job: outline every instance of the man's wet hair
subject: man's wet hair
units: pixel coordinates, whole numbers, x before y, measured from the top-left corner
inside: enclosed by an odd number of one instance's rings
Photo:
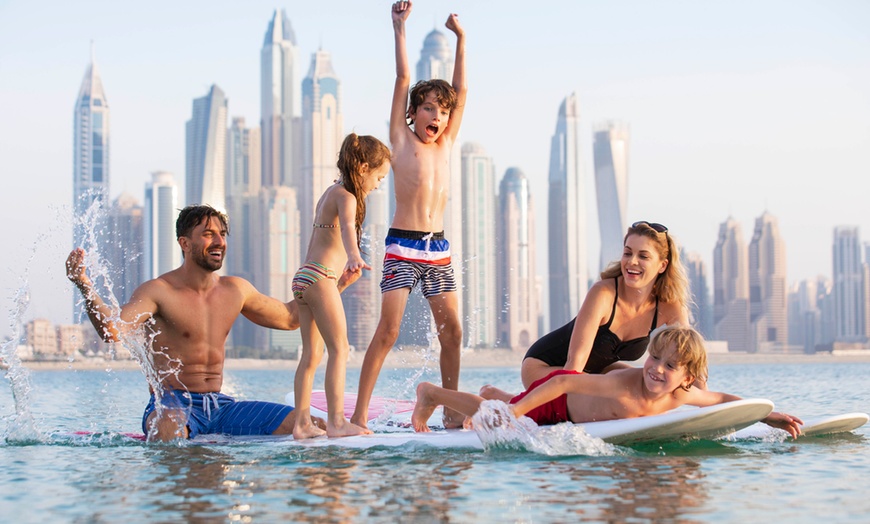
[[[193,229],[204,221],[216,216],[229,235],[229,220],[226,214],[207,204],[193,204],[183,208],[180,212],[176,222],[176,238],[189,237],[192,233]]]

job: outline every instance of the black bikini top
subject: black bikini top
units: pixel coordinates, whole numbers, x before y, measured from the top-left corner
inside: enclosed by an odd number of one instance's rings
[[[636,361],[644,354],[649,342],[649,334],[657,327],[658,303],[658,297],[656,297],[655,311],[649,333],[645,336],[623,342],[609,329],[614,319],[617,306],[618,294],[618,279],[614,278],[615,285],[617,290],[614,300],[611,316],[607,323],[599,327],[584,371],[588,373],[601,373],[603,369],[617,361]]]

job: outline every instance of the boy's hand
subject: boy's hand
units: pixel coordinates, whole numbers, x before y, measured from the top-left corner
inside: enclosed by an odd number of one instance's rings
[[[399,22],[399,21],[404,22],[408,17],[411,11],[412,6],[412,2],[408,1],[397,1],[392,5],[391,16],[394,23]]]
[[[458,16],[456,13],[452,13],[448,18],[445,24],[445,26],[457,36],[464,34],[464,30],[459,23]]]
[[[789,433],[793,438],[797,438],[801,433],[800,425],[804,422],[800,419],[784,413],[773,412],[767,417],[761,421],[766,424],[776,428],[782,429]]]

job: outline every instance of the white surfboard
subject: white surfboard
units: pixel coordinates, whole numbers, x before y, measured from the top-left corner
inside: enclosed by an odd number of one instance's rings
[[[856,412],[827,417],[819,417],[805,420],[805,424],[801,428],[801,437],[808,437],[828,435],[852,431],[866,424],[870,418],[866,413]],[[784,431],[759,423],[748,427],[729,436],[730,439],[764,438],[769,435]]]
[[[591,436],[612,444],[628,444],[662,440],[675,440],[688,438],[713,439],[729,434],[758,422],[772,411],[774,403],[765,399],[747,399],[701,408],[689,407],[653,416],[578,424]],[[475,432],[464,430],[442,430],[427,433],[395,432],[334,439],[323,438],[300,442],[306,445],[321,446],[333,445],[343,447],[401,446],[416,443],[438,447],[483,447]],[[413,402],[405,400],[400,409],[406,412],[413,410]],[[312,415],[321,416],[326,414],[312,402]],[[391,400],[380,398],[377,405],[390,405]],[[370,415],[379,410],[370,405]],[[347,404],[351,394],[346,394]],[[292,400],[292,392],[286,400]],[[319,397],[322,392],[314,392]]]

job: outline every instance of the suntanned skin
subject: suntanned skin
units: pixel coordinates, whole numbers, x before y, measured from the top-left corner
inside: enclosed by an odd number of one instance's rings
[[[257,291],[251,283],[242,278],[217,274],[223,263],[226,250],[226,230],[217,217],[209,217],[195,227],[189,237],[182,236],[178,240],[184,256],[181,266],[139,286],[119,313],[113,311],[95,292],[83,261],[86,253],[80,248],[73,249],[66,262],[68,278],[79,288],[86,300],[86,310],[93,326],[105,341],[119,341],[148,321],[154,321],[147,329],[154,335],[153,345],[155,371],[163,377],[163,386],[170,389],[185,389],[197,393],[220,392],[222,384],[226,341],[232,325],[240,313],[253,322],[268,328],[287,330],[297,329],[299,323],[298,306],[293,302],[283,303]],[[185,421],[171,413],[158,423],[157,439],[169,440],[186,435]],[[295,410],[283,422],[274,434],[291,434],[295,418]],[[342,288],[360,276],[356,275],[342,275]],[[160,373],[178,367],[177,375]],[[172,365],[170,359],[181,363]]]
[[[411,73],[406,50],[405,22],[411,12],[412,2],[399,1],[393,4],[391,10],[395,41],[396,76],[390,118],[390,135],[396,207],[391,227],[410,231],[439,232],[443,230],[443,216],[448,197],[450,173],[449,167],[451,151],[457,137],[464,112],[467,92],[465,72],[465,34],[456,14],[451,14],[445,25],[457,38],[452,85],[456,93],[457,105],[452,111],[439,105],[433,92],[428,93],[424,102],[415,108],[407,107]],[[380,320],[363,362],[356,407],[350,422],[367,428],[368,405],[385,358],[395,343],[409,294],[410,289],[396,289],[383,294]],[[459,314],[458,292],[447,292],[428,298],[441,345],[440,366],[443,386],[458,389],[462,332]],[[446,427],[459,427],[463,418],[447,409],[444,422]],[[405,121],[408,115],[414,122],[413,130]]]
[[[563,368],[550,366],[544,361],[531,357],[523,360],[521,374],[524,387],[558,369],[582,371],[587,363],[598,328],[609,321],[615,297],[618,293],[617,308],[611,329],[623,342],[648,335],[656,306],[653,287],[657,277],[667,269],[668,261],[660,257],[651,240],[641,235],[629,235],[625,242],[621,264],[622,274],[618,279],[618,290],[615,290],[611,279],[597,281],[588,292],[577,316],[569,345],[567,362]],[[658,325],[688,324],[688,310],[680,304],[659,302]],[[626,363],[615,363],[604,371],[627,367]],[[699,387],[707,387],[702,382]]]
[[[632,418],[659,414],[687,404],[702,407],[738,400],[739,396],[700,389],[692,385],[694,378],[674,359],[674,352],[671,347],[658,356],[650,355],[642,368],[619,369],[605,374],[556,375],[537,387],[510,408],[516,417],[524,415],[533,409],[566,394],[570,421],[577,423]],[[449,405],[470,418],[477,410],[485,398],[469,393],[451,391],[423,382],[417,388],[417,403],[411,420],[417,432],[429,431],[426,422],[438,405]],[[801,419],[782,413],[774,412],[762,421],[771,426],[785,430],[794,438],[800,434]]]

